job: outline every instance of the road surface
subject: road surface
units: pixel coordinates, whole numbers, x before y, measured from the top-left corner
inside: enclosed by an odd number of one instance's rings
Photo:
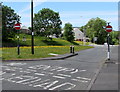
[[[107,48],[104,46],[95,46],[95,48],[89,49],[83,51],[77,52],[80,54],[78,55],[67,59],[61,60],[52,60],[34,61],[25,61],[3,62],[2,66],[2,70],[4,70],[0,73],[3,77],[0,80],[2,80],[2,89],[5,90],[87,90],[91,87],[91,83],[95,78],[103,62],[106,58],[107,54]],[[114,48],[116,47],[111,47],[111,49]]]

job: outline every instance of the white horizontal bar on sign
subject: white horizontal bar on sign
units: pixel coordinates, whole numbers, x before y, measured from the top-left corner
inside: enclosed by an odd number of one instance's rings
[[[13,26],[16,27],[21,27],[19,26]]]
[[[106,28],[107,30],[111,30],[113,28]]]

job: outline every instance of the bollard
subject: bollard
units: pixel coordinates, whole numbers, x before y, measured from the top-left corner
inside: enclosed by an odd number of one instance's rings
[[[72,46],[70,46],[70,53],[72,53]]]
[[[74,55],[74,46],[72,46],[73,51],[72,52]]]

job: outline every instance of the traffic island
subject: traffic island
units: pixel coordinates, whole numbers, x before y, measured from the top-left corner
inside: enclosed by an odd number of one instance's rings
[[[4,61],[35,61],[48,60],[59,60],[64,59],[78,55],[78,53],[73,53],[75,54],[71,53],[70,54],[66,54],[60,55],[53,57],[43,58],[31,59],[23,59],[11,60],[1,60]]]

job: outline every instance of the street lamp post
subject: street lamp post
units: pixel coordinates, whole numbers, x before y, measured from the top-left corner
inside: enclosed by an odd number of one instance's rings
[[[32,54],[34,54],[34,38],[33,25],[33,0],[31,0],[31,27],[32,35],[31,40],[32,48],[31,46]]]

